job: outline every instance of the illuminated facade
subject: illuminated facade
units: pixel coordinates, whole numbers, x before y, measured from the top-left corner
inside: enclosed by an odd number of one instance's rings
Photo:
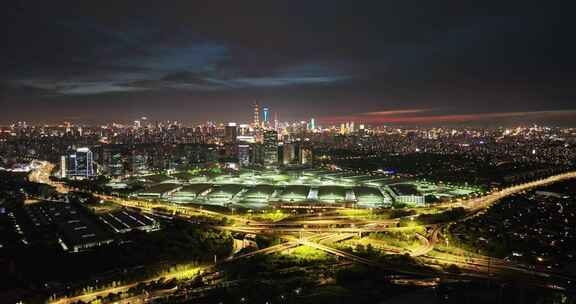
[[[278,166],[278,136],[277,131],[269,130],[264,132],[264,142],[263,146],[264,152],[264,166],[267,168],[274,168]]]
[[[268,107],[264,107],[262,112],[263,118],[263,126],[264,128],[268,128],[270,125],[270,114],[269,109]]]
[[[297,160],[297,154],[298,148],[295,144],[289,143],[283,145],[283,159],[282,164],[285,165],[289,165],[294,164]]]
[[[253,125],[254,128],[259,128],[260,126],[260,117],[259,104],[255,102],[254,107]]]
[[[62,177],[83,178],[90,178],[95,177],[96,173],[94,169],[93,156],[92,151],[87,148],[79,148],[71,153],[63,157],[61,161],[62,169]]]
[[[248,144],[241,144],[239,145],[238,146],[238,160],[239,164],[241,167],[245,167],[250,165],[250,145]]]
[[[118,177],[124,175],[124,158],[121,151],[117,149],[105,147],[103,151],[102,166],[103,164],[104,173],[110,176],[114,177]]]
[[[307,165],[312,165],[313,161],[313,153],[311,148],[307,147],[300,147],[299,156],[300,165],[309,166]]]
[[[231,122],[225,127],[224,138],[224,142],[227,143],[232,143],[236,142],[238,130],[237,124],[233,122]]]

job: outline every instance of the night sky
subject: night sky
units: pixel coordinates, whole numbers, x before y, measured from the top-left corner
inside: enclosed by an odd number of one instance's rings
[[[280,120],[302,120],[313,116],[323,123],[344,121],[348,119],[376,124],[424,125],[548,123],[562,125],[576,125],[576,22],[569,1],[409,1],[318,0],[296,1],[219,1],[215,0],[113,1],[5,1],[0,6],[0,124],[24,119],[30,122],[55,122],[68,121],[90,123],[133,120],[145,115],[152,120],[177,119],[189,124],[206,121],[249,121],[254,100],[278,113]]]

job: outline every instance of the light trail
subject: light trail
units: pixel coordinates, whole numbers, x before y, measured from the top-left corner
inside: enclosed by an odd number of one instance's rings
[[[393,227],[399,220],[359,220],[353,217],[340,215],[315,218],[311,219],[307,216],[300,216],[295,220],[286,220],[274,223],[267,223],[241,217],[193,207],[174,204],[128,199],[98,194],[93,195],[122,206],[142,209],[154,213],[156,208],[161,208],[183,218],[199,215],[203,215],[230,219],[243,224],[242,226],[221,226],[216,228],[247,233],[297,233],[308,232],[329,234],[319,234],[305,238],[295,239],[288,238],[288,242],[222,261],[223,263],[260,254],[269,254],[291,249],[303,245],[311,247],[355,262],[378,267],[383,270],[414,275],[438,276],[439,274],[425,271],[404,270],[379,264],[373,261],[321,244],[358,234],[397,230]],[[520,265],[513,265],[486,257],[470,258],[462,260],[457,257],[447,258],[430,257],[429,253],[433,251],[443,225],[436,225],[429,238],[421,235],[417,237],[423,242],[424,246],[412,252],[410,256],[417,257],[429,265],[445,265],[451,263],[466,269],[472,273],[452,274],[444,273],[439,275],[459,278],[473,278],[494,279],[493,275],[510,275],[536,285],[548,288],[561,286],[548,282],[552,280],[562,282],[570,278],[557,274],[528,269]],[[508,196],[542,186],[570,179],[576,178],[576,171],[573,171],[514,186],[494,192],[482,197],[467,200],[462,202],[441,204],[437,207],[465,207],[476,216],[483,210],[502,199]],[[29,175],[31,181],[49,184],[55,187],[60,192],[65,193],[69,190],[62,184],[51,181],[49,177],[53,167],[49,162],[43,162],[41,167]],[[118,289],[134,285],[126,285],[107,290],[100,291],[94,294],[102,295],[113,292]],[[67,299],[62,299],[51,303],[60,304],[66,304],[74,302]],[[348,225],[350,227],[315,227],[313,226]],[[369,224],[378,225],[374,227]]]

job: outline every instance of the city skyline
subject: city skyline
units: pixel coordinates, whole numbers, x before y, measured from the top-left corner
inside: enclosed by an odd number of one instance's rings
[[[251,105],[253,113],[248,119],[232,120],[227,120],[217,117],[195,121],[172,119],[173,118],[160,119],[151,115],[145,115],[137,117],[125,117],[119,120],[109,119],[99,120],[57,119],[50,121],[8,120],[4,123],[0,123],[0,127],[53,126],[93,126],[118,125],[142,127],[146,124],[176,124],[189,127],[215,124],[222,126],[229,124],[248,126],[253,128],[276,129],[297,124],[307,124],[312,129],[321,128],[336,128],[349,123],[374,127],[399,127],[403,128],[418,127],[426,128],[441,127],[453,127],[457,128],[464,127],[493,129],[498,128],[508,128],[534,126],[561,127],[575,127],[570,118],[576,114],[574,110],[493,113],[460,114],[448,115],[439,115],[437,110],[429,109],[399,110],[361,113],[348,116],[333,116],[316,118],[312,116],[304,116],[298,119],[288,120],[282,120],[278,119],[279,112],[266,107],[260,112],[260,106],[257,102]],[[559,122],[553,119],[565,119]],[[269,119],[272,114],[274,119]]]
[[[8,0],[0,5],[0,275],[0,302],[23,304],[235,303],[240,304],[316,303],[576,304],[576,130],[576,43],[572,38],[576,22],[568,1],[508,1],[406,0],[402,1],[304,0],[172,0],[70,1]]]
[[[572,79],[574,43],[567,38],[575,22],[565,13],[569,10],[560,2],[549,2],[544,5],[506,3],[474,5],[448,1],[429,3],[414,1],[393,4],[332,1],[270,3],[264,0],[247,3],[205,3],[197,1],[174,1],[170,5],[129,1],[103,8],[91,4],[74,2],[38,3],[23,1],[4,5],[1,22],[7,33],[4,47],[0,51],[0,104],[4,114],[0,119],[2,124],[20,120],[42,123],[66,121],[98,123],[130,120],[143,116],[197,123],[208,120],[231,121],[251,121],[251,112],[246,110],[256,101],[280,114],[280,120],[296,121],[315,117],[319,123],[335,123],[352,120],[395,125],[441,125],[468,124],[479,125],[544,124],[569,126],[576,120]]]

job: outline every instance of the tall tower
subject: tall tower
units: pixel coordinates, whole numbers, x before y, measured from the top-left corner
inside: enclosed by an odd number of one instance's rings
[[[268,107],[264,107],[263,110],[263,124],[264,128],[268,128],[270,125],[270,114],[269,109]]]
[[[274,112],[274,129],[278,131],[279,127],[278,112],[276,112],[278,111]]]
[[[255,102],[254,105],[254,109],[253,126],[255,128],[259,128],[260,126],[260,115],[259,106],[257,102]]]
[[[263,146],[264,152],[264,164],[266,168],[276,168],[278,164],[278,132],[271,130],[269,130],[264,132],[264,142]]]

